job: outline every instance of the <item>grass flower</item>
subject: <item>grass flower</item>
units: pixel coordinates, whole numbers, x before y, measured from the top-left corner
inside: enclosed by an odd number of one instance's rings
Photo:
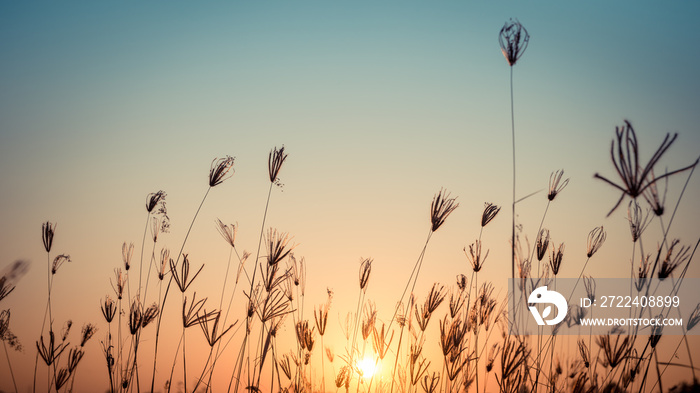
[[[268,265],[275,265],[285,258],[291,252],[295,246],[287,247],[290,239],[287,233],[279,233],[277,230],[270,228],[267,238],[268,248],[268,254],[267,259]]]
[[[283,164],[287,157],[284,146],[279,149],[275,148],[269,153],[268,162],[268,168],[269,178],[272,183],[278,182],[278,178],[279,172]]]
[[[661,144],[646,165],[640,165],[639,158],[639,149],[635,131],[629,121],[625,120],[623,125],[616,128],[610,151],[613,164],[621,181],[621,186],[597,173],[593,177],[602,180],[622,192],[620,198],[608,214],[611,215],[618,207],[626,195],[634,200],[659,180],[694,167],[698,161],[689,166],[666,173],[659,177],[653,177],[652,171],[663,155],[677,138],[677,134],[671,135],[667,133]]]
[[[371,267],[373,260],[372,258],[361,259],[361,264],[359,272],[359,283],[361,290],[366,291],[367,285],[370,277],[371,271]]]
[[[127,247],[127,245],[125,241],[122,246],[122,257],[126,272],[130,269],[134,248],[134,243],[130,243]]]
[[[462,249],[469,261],[472,267],[474,272],[479,272],[483,266],[488,255],[489,252],[488,249],[482,259],[482,242],[479,240],[477,240],[469,246],[469,253],[467,253],[466,247]]]
[[[561,180],[564,174],[564,170],[558,170],[550,175],[548,195],[547,196],[549,201],[553,201],[558,194],[568,185],[569,179],[566,179],[562,182]]]
[[[680,250],[675,255],[673,255],[675,247],[681,242],[677,239],[674,239],[671,244],[664,259],[658,272],[658,278],[661,280],[668,278],[677,267],[686,261],[690,258],[690,247],[686,246],[681,246]]]
[[[596,342],[603,352],[605,358],[599,359],[599,360],[604,367],[611,366],[609,367],[614,368],[621,363],[627,356],[629,350],[630,338],[629,336],[625,336],[622,340],[620,335],[615,335],[615,340],[614,345],[610,334],[602,336],[597,336]]]
[[[629,202],[628,211],[628,219],[633,242],[636,242],[641,236],[643,232],[651,221],[649,220],[650,216],[648,211],[643,215],[642,208],[636,203],[635,199]]]
[[[431,214],[432,232],[434,232],[443,224],[445,220],[459,205],[456,201],[456,198],[450,198],[450,193],[442,189],[434,196],[431,206]]]
[[[556,277],[560,269],[563,257],[564,247],[564,243],[561,243],[558,249],[552,251],[549,262],[553,273]]]
[[[215,311],[212,317],[208,318],[202,318],[199,320],[199,324],[205,336],[206,340],[210,347],[214,347],[214,346],[230,329],[234,327],[235,323],[231,325],[220,333],[218,332],[221,313],[220,311]],[[202,315],[206,315],[210,314],[204,310]]]
[[[42,224],[42,239],[45,249],[47,253],[51,251],[56,226],[55,222],[54,224],[48,221]]]
[[[170,252],[167,248],[163,248],[161,249],[160,258],[160,262],[158,272],[158,278],[161,282],[163,280],[167,272],[167,267],[168,267]]]
[[[117,308],[115,302],[107,295],[105,299],[101,305],[101,310],[104,317],[107,323],[111,323],[113,319],[116,314]]]
[[[587,257],[589,258],[593,256],[600,248],[606,240],[606,233],[602,225],[593,229],[589,234],[587,240]]]
[[[165,198],[167,194],[164,191],[160,190],[155,193],[151,193],[147,195],[146,202],[146,209],[148,213],[152,213],[156,207],[160,205],[160,209],[155,211],[158,213],[165,213]]]
[[[80,346],[83,347],[93,336],[97,330],[96,326],[93,324],[84,324],[81,330],[81,341]]]
[[[538,261],[542,261],[542,260],[546,254],[549,247],[550,237],[550,233],[548,229],[544,228],[540,230],[536,239],[536,249],[537,257]]]
[[[66,262],[71,262],[70,256],[65,254],[62,254],[55,257],[52,264],[51,271],[52,274],[55,275],[59,268]]]
[[[592,301],[594,301],[595,297],[596,287],[596,283],[592,276],[584,276],[583,279],[587,298],[591,300]]]
[[[481,224],[482,228],[484,227],[496,217],[501,208],[491,203],[485,203],[485,208],[482,214]]]
[[[579,353],[584,364],[585,368],[589,368],[590,364],[590,352],[588,347],[583,339],[579,339],[578,342]]]
[[[173,259],[170,259],[170,269],[172,276],[181,292],[184,293],[189,287],[197,276],[203,269],[204,265],[201,266],[191,279],[189,277],[190,267],[190,263],[188,259],[188,254],[183,254],[183,261],[180,267],[179,273],[178,270]]]
[[[157,304],[153,303],[143,311],[142,322],[142,323],[141,327],[144,328],[149,325],[149,324],[155,320],[159,313],[159,308]]]
[[[699,322],[700,324],[700,303],[696,305],[696,306],[691,313],[688,319],[687,326],[687,330],[689,331],[695,327]]]
[[[237,225],[232,224],[228,225],[223,223],[220,219],[217,219],[217,229],[226,242],[232,247],[235,247],[235,239],[237,231]]]
[[[36,341],[36,346],[39,354],[46,364],[47,366],[51,366],[54,362],[66,348],[69,344],[62,341],[60,344],[56,345],[55,338],[53,331],[49,331],[49,337],[48,346],[44,344],[43,334],[40,338],[40,341]]]
[[[664,207],[667,193],[668,189],[668,177],[665,178],[665,185],[663,195],[664,196],[660,197],[653,169],[650,173],[650,185],[642,194],[644,198],[648,203],[652,209],[656,216],[662,216],[664,212]]]
[[[433,372],[432,375],[425,375],[423,379],[421,379],[421,386],[426,393],[432,393],[436,392],[439,387],[440,377],[438,373]]]
[[[214,159],[211,164],[209,178],[209,186],[214,187],[222,183],[229,178],[234,174],[233,166],[235,158],[228,156],[224,158]]]
[[[517,19],[515,21],[511,19],[504,25],[499,34],[499,42],[502,52],[508,63],[511,67],[515,65],[522,55],[527,47],[529,42],[529,35],[527,31]]]

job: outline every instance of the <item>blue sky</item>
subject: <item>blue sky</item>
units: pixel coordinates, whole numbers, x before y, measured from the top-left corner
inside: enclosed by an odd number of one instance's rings
[[[226,257],[212,224],[215,218],[240,223],[243,248],[254,248],[266,190],[265,165],[269,149],[284,144],[291,155],[282,173],[283,191],[273,194],[270,224],[293,234],[308,262],[313,297],[323,298],[326,285],[335,288],[339,304],[357,292],[340,277],[355,276],[359,257],[375,257],[377,277],[388,277],[412,264],[427,229],[427,212],[432,195],[444,186],[460,197],[461,206],[435,242],[431,260],[442,269],[428,269],[421,287],[425,291],[432,281],[449,282],[467,267],[461,249],[478,234],[478,220],[484,200],[507,206],[510,202],[510,119],[508,66],[500,52],[497,33],[508,18],[517,17],[532,35],[529,47],[514,69],[519,196],[547,187],[550,172],[563,167],[572,181],[551,213],[551,228],[573,253],[584,249],[587,231],[600,224],[612,229],[611,241],[626,244],[607,251],[608,261],[629,258],[624,208],[611,218],[604,218],[619,194],[592,178],[594,172],[613,175],[608,153],[615,126],[629,118],[637,131],[644,158],[648,158],[668,131],[681,134],[661,164],[671,170],[694,162],[700,151],[700,102],[698,4],[693,2],[599,2],[384,2],[380,3],[294,2],[139,2],[3,3],[0,7],[0,214],[0,267],[20,257],[33,261],[33,267],[7,304],[42,309],[45,294],[29,284],[45,282],[38,228],[46,220],[57,221],[61,248],[73,256],[72,274],[65,284],[64,303],[71,299],[69,281],[81,280],[88,294],[76,304],[90,311],[73,319],[97,319],[97,299],[110,292],[109,278],[119,262],[122,241],[140,241],[145,195],[162,188],[167,191],[173,227],[168,242],[173,249],[180,240],[205,189],[210,160],[227,154],[237,156],[236,175],[209,199],[195,229],[191,252],[201,260],[216,261]],[[675,228],[686,243],[698,237],[700,183],[693,177]],[[505,279],[498,269],[507,262],[510,221],[505,208],[486,239],[491,242],[492,280]],[[521,219],[532,238],[545,204],[535,198],[522,204]],[[34,327],[41,315],[13,313],[13,325]],[[674,177],[668,199],[674,202],[686,176]],[[30,334],[24,340],[28,348],[34,339]],[[214,271],[203,280],[218,279]]]

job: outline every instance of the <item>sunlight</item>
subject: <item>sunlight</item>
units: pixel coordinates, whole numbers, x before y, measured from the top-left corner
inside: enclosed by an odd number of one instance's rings
[[[365,357],[365,358],[357,362],[357,366],[361,373],[364,378],[371,378],[375,372],[376,368],[374,360],[370,357]]]

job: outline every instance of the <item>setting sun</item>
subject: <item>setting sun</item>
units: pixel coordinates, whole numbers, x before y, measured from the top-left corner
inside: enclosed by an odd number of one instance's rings
[[[378,366],[376,365],[374,360],[370,357],[366,357],[357,362],[357,367],[361,373],[363,378],[371,378],[377,370]]]

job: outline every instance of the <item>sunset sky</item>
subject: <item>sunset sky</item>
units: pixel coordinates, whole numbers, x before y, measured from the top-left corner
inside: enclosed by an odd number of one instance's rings
[[[215,219],[238,224],[237,249],[255,253],[268,189],[267,160],[271,148],[284,146],[289,155],[279,175],[283,186],[273,188],[266,226],[291,234],[295,255],[307,260],[306,319],[326,298],[327,288],[334,292],[326,346],[345,347],[339,323],[357,304],[359,260],[374,258],[367,298],[377,304],[380,320],[387,323],[430,229],[430,201],[443,186],[461,205],[431,239],[415,293],[422,300],[434,281],[453,287],[456,274],[471,272],[462,249],[478,237],[484,201],[504,207],[481,237],[490,252],[479,280],[491,280],[504,298],[510,271],[511,135],[509,68],[498,45],[498,32],[509,18],[518,18],[531,35],[529,46],[513,71],[519,197],[545,189],[517,205],[524,234],[533,242],[543,213],[550,173],[563,168],[571,183],[550,206],[545,224],[555,242],[567,244],[561,275],[576,278],[585,259],[586,235],[596,226],[605,225],[609,238],[586,272],[599,277],[628,277],[631,246],[625,201],[610,217],[605,218],[620,194],[593,176],[597,172],[617,181],[609,154],[615,128],[628,119],[636,130],[644,164],[669,132],[680,135],[656,168],[661,172],[693,164],[700,154],[699,3],[687,2],[430,2],[228,2],[196,3],[179,2],[2,2],[0,10],[0,270],[19,259],[30,262],[30,269],[0,306],[13,312],[10,326],[26,349],[9,353],[22,392],[31,386],[35,350],[46,303],[46,255],[39,235],[43,221],[58,223],[52,254],[67,253],[73,260],[56,273],[53,298],[55,325],[72,318],[77,329],[87,321],[99,325],[76,379],[76,391],[88,391],[92,383],[104,391],[109,384],[100,345],[108,329],[99,309],[100,299],[113,294],[110,280],[121,263],[122,242],[133,242],[139,256],[146,215],[144,204],[149,193],[164,189],[172,231],[159,239],[156,254],[163,245],[176,254],[206,189],[211,160],[228,155],[236,157],[233,177],[210,191],[185,248],[195,266],[206,265],[193,290],[218,304],[229,249],[216,230]],[[688,184],[669,236],[693,246],[700,235],[700,182],[696,172]],[[688,171],[670,178],[666,209],[671,213],[688,176]],[[13,390],[4,353],[0,357],[0,391]],[[658,221],[651,223],[645,247],[653,252],[660,242]],[[292,348],[294,329],[287,323],[282,344]],[[177,297],[165,312],[177,327]],[[173,350],[162,356],[163,371],[171,366]],[[176,344],[180,329],[174,328],[165,334]],[[207,356],[193,353],[193,370]],[[198,328],[188,334],[192,342],[202,339]],[[687,275],[700,278],[696,263]]]

